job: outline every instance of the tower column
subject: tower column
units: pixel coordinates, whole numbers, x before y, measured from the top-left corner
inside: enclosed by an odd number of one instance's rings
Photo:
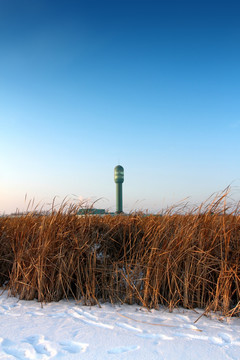
[[[119,214],[123,212],[122,197],[122,184],[124,181],[124,168],[120,165],[119,165],[114,168],[114,180],[116,184],[116,213]]]
[[[116,213],[118,214],[123,212],[122,195],[122,183],[116,183]]]

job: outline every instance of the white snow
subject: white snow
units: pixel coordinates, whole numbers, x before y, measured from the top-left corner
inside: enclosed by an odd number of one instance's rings
[[[95,359],[99,360],[114,359],[128,359],[149,360],[153,359],[176,360],[197,360],[201,359],[208,360],[240,360],[240,318],[225,319],[213,314],[207,317],[203,315],[195,325],[194,323],[204,311],[200,310],[193,310],[176,309],[171,313],[165,308],[149,311],[137,305],[120,305],[102,304],[101,309],[97,306],[83,306],[72,300],[65,300],[55,303],[41,304],[36,301],[20,301],[14,297],[9,297],[6,291],[0,294],[0,359],[40,359],[44,360],[53,359]]]

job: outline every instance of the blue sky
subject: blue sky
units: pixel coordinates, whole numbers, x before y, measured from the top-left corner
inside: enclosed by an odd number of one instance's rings
[[[101,198],[97,206],[115,210],[115,185],[113,179],[113,167],[119,163],[125,168],[124,197],[124,210],[147,209],[156,211],[186,198],[193,204],[203,201],[214,192],[220,191],[232,183],[232,199],[240,200],[240,175],[239,171],[240,143],[240,7],[239,1],[156,1],[147,0],[75,1],[0,0],[0,160],[1,166],[0,189],[0,213],[26,208],[24,201],[25,195],[43,203],[49,202],[57,195],[59,200],[66,196],[95,200]]]

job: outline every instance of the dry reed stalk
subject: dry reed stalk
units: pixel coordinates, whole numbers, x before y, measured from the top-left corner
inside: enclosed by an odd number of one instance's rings
[[[54,207],[48,215],[38,216],[34,213],[19,217],[0,218],[0,280],[2,285],[8,279],[8,287],[12,294],[18,295],[22,299],[31,299],[36,298],[40,301],[57,301],[64,297],[72,297],[84,303],[98,304],[102,301],[137,303],[149,308],[158,308],[159,304],[166,305],[171,309],[178,305],[188,308],[200,307],[220,311],[226,315],[240,315],[240,243],[239,239],[240,227],[239,206],[227,213],[226,200],[227,193],[209,204],[205,204],[184,214],[174,213],[174,208],[159,216],[146,216],[142,214],[134,214],[127,216],[91,216],[77,217],[75,206],[64,204],[56,211]]]

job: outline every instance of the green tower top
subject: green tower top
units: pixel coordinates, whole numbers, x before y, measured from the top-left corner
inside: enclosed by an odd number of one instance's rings
[[[114,179],[115,183],[123,183],[124,181],[124,168],[120,165],[119,165],[115,167],[114,170]]]

